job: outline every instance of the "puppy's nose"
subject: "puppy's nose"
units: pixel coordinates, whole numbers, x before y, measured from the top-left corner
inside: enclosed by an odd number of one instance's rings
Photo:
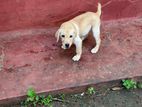
[[[65,44],[65,47],[68,48],[69,48],[69,44]]]

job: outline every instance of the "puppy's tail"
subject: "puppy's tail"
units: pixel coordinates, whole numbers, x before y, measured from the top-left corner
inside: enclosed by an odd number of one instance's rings
[[[98,3],[97,13],[100,17],[101,13],[101,5],[102,4]]]

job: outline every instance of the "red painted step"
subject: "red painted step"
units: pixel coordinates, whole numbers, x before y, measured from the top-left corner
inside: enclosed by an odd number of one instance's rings
[[[142,35],[141,37],[142,29],[142,18],[130,19],[103,22],[102,27],[101,35],[102,41],[101,48],[97,54],[91,54],[90,51],[94,44],[94,40],[90,35],[88,39],[84,41],[83,50],[83,54],[81,60],[78,62],[73,62],[71,59],[75,52],[74,48],[65,51],[60,48],[60,43],[57,44],[55,39],[54,34],[57,28],[47,29],[46,33],[43,29],[37,29],[38,32],[34,29],[16,31],[16,34],[14,31],[6,32],[5,36],[1,36],[0,46],[3,46],[3,50],[1,47],[1,52],[3,51],[4,56],[3,63],[1,62],[4,66],[4,70],[0,72],[0,104],[7,99],[17,98],[26,94],[26,90],[31,86],[35,88],[38,93],[54,91],[62,89],[69,89],[73,87],[86,86],[86,85],[120,79],[129,77],[142,76]],[[12,38],[11,35],[18,35]]]

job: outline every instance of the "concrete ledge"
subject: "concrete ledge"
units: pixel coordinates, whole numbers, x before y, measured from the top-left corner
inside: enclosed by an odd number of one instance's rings
[[[54,35],[56,28],[51,29],[46,33],[42,33],[26,34],[22,36],[18,35],[18,37],[10,37],[6,36],[0,39],[1,53],[1,64],[3,69],[0,73],[0,103],[9,99],[17,98],[25,95],[27,90],[31,86],[35,88],[38,93],[58,91],[59,90],[70,89],[76,87],[86,86],[92,84],[94,84],[131,77],[142,76],[142,38],[141,34],[142,30],[142,18],[131,18],[133,19],[117,20],[113,21],[103,22],[102,27],[102,31],[101,35],[102,39],[102,44],[100,49],[97,54],[91,54],[90,52],[91,48],[95,45],[94,40],[90,34],[89,38],[84,41],[83,50],[83,54],[81,60],[78,62],[73,62],[71,59],[75,52],[75,48],[73,47],[69,50],[63,51],[65,50],[60,49],[60,43],[57,44]]]

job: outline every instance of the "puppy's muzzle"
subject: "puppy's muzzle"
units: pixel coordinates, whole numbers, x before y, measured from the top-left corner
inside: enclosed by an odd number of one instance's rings
[[[69,48],[69,44],[67,44],[69,43],[65,44],[65,48],[68,49]]]

